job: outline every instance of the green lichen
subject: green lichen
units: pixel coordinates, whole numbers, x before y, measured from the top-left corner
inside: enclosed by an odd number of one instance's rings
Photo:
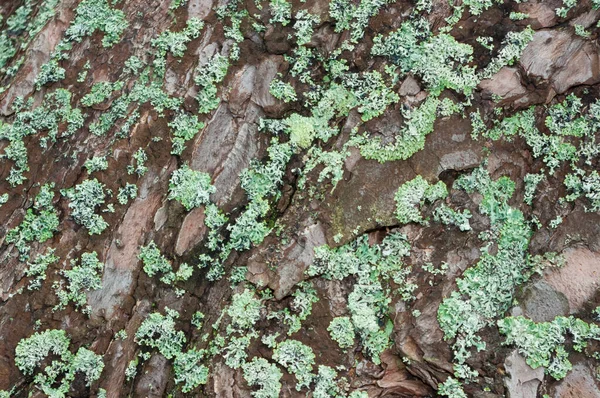
[[[175,383],[183,384],[182,388],[182,392],[186,393],[190,392],[199,386],[207,383],[209,370],[206,366],[201,363],[204,360],[206,352],[203,350],[190,349],[177,355],[174,361],[173,368],[175,375]]]
[[[106,158],[106,156],[96,156],[98,157],[93,157],[87,160],[84,164],[84,166],[87,170],[89,174],[99,171],[107,170],[108,168],[108,162]]]
[[[297,378],[296,390],[299,391],[304,387],[309,386],[314,377],[313,368],[315,357],[313,350],[309,347],[296,340],[285,340],[277,345],[273,353],[273,359],[282,366]]]
[[[145,163],[148,159],[147,155],[143,148],[139,148],[136,152],[133,153],[132,158],[132,163],[136,163],[135,167],[133,164],[127,166],[127,170],[128,174],[136,174],[140,176],[144,175],[148,169],[145,165]]]
[[[534,265],[527,253],[530,237],[532,232],[521,211],[510,206],[508,202],[514,191],[514,183],[505,176],[495,181],[491,179],[485,168],[481,167],[470,175],[466,175],[457,180],[455,185],[470,193],[477,191],[484,196],[478,210],[491,219],[491,231],[482,237],[494,240],[497,244],[496,252],[491,252],[489,243],[482,250],[482,254],[476,265],[467,269],[460,278],[456,280],[458,289],[443,301],[438,310],[438,320],[447,340],[455,339],[453,346],[456,364],[463,364],[471,355],[469,349],[475,347],[479,352],[485,348],[485,344],[477,333],[506,311],[512,302],[516,287],[528,280],[534,271]]]
[[[103,82],[99,82],[94,84],[91,89],[89,93],[82,98],[81,103],[83,106],[90,107],[94,105],[99,104],[111,97],[113,91],[117,91],[121,90],[124,86],[124,82],[120,81],[117,81],[113,83],[105,81]]]
[[[387,86],[381,74],[377,71],[360,74],[347,74],[344,78],[344,85],[353,95],[358,106],[357,110],[362,116],[362,121],[368,121],[375,117],[379,116],[392,104],[398,101],[399,97],[391,88]]]
[[[311,14],[305,10],[300,10],[295,16],[295,22],[293,27],[296,32],[296,44],[300,46],[304,45],[310,42],[312,37],[313,31],[313,25],[318,25],[320,22],[319,16]]]
[[[173,136],[171,154],[177,155],[181,155],[181,154],[185,148],[185,142],[186,142],[194,138],[197,133],[205,127],[204,123],[199,121],[197,116],[181,112],[177,114],[175,118],[168,125],[172,130]]]
[[[243,293],[237,294],[233,296],[231,305],[227,307],[226,313],[232,321],[228,327],[228,333],[242,332],[251,329],[260,317],[260,313],[263,306],[260,299],[256,298],[254,294],[251,290],[246,289]]]
[[[55,142],[60,137],[68,137],[84,125],[83,117],[79,109],[71,107],[71,94],[68,90],[59,88],[43,97],[41,105],[33,107],[33,98],[24,103],[22,99],[18,99],[12,104],[16,115],[12,124],[0,124],[0,139],[9,140],[9,145],[4,148],[4,157],[14,162],[7,179],[10,185],[14,187],[23,183],[26,179],[23,174],[29,170],[27,148],[23,140],[27,137],[47,132],[46,136],[39,137],[42,148],[46,148],[48,142]]]
[[[152,240],[148,245],[141,247],[138,257],[143,262],[143,270],[150,278],[159,273],[164,274],[161,278],[162,282],[169,284],[173,282],[175,278],[175,275],[173,271],[171,262],[163,255],[155,243]]]
[[[103,47],[110,47],[117,43],[128,25],[125,15],[121,10],[111,8],[107,0],[84,0],[80,2],[75,10],[76,16],[65,33],[66,39],[81,42],[84,37],[90,36],[97,30],[102,31],[104,35],[102,42]]]
[[[345,349],[350,347],[354,345],[355,341],[355,334],[354,327],[349,317],[335,317],[331,322],[328,328],[328,330],[332,339],[337,342],[341,349]]]
[[[418,176],[413,179],[403,184],[398,190],[395,195],[396,206],[397,204],[395,215],[401,224],[405,224],[413,222],[418,223],[426,223],[421,214],[424,203],[432,203],[437,200],[446,198],[448,192],[445,184],[441,181],[434,184],[429,184],[422,176]]]
[[[291,17],[292,5],[289,1],[285,0],[271,0],[269,3],[270,13],[271,11],[271,17],[269,21],[272,24],[276,23],[280,23],[285,27],[290,21]]]
[[[420,76],[435,97],[445,89],[451,89],[469,96],[477,85],[478,81],[475,72],[475,68],[468,65],[472,59],[473,50],[471,46],[456,41],[452,36],[442,33],[432,36],[427,22],[422,20],[404,22],[399,29],[393,32],[388,36],[375,36],[371,54],[378,56],[384,56],[399,66],[401,73],[411,72]]]
[[[199,113],[208,113],[217,108],[221,100],[217,96],[217,84],[223,81],[227,73],[229,66],[229,62],[228,58],[217,53],[210,58],[206,64],[199,66],[196,70],[197,74],[194,79],[196,84],[200,86],[200,88],[196,97],[199,104]]]
[[[194,17],[186,21],[186,28],[179,32],[165,31],[157,38],[152,40],[151,45],[157,49],[159,56],[165,56],[168,52],[172,53],[174,57],[182,57],[187,49],[187,44],[192,40],[199,37],[200,33],[204,26],[204,21]]]
[[[405,124],[399,133],[397,134],[393,143],[383,144],[380,138],[376,137],[371,137],[367,134],[357,135],[350,140],[350,144],[359,148],[362,156],[367,159],[374,159],[381,163],[398,160],[405,160],[424,148],[426,136],[433,131],[435,121],[437,117],[437,111],[440,101],[433,96],[429,96],[419,107],[404,112]]]
[[[393,281],[398,288],[394,291],[405,300],[410,300],[416,286],[408,282],[406,278],[411,269],[405,266],[400,258],[410,254],[410,246],[402,234],[391,234],[385,238],[381,244],[371,246],[367,243],[366,234],[355,241],[336,249],[331,249],[326,246],[322,246],[315,249],[315,259],[306,272],[310,276],[322,276],[327,279],[334,279],[341,280],[353,275],[357,277],[357,281],[348,297],[348,309],[355,334],[359,336],[365,353],[369,355],[373,362],[380,363],[379,354],[389,346],[392,323],[387,318],[388,308],[391,298],[389,289],[385,288],[384,281]],[[343,344],[349,344],[349,332],[344,331]],[[336,321],[336,323],[344,323],[348,326],[346,321]],[[338,338],[342,339],[341,334]]]
[[[206,173],[193,170],[186,164],[173,172],[169,184],[169,200],[175,200],[183,205],[186,210],[189,211],[196,207],[208,204],[210,200],[210,195],[216,191],[215,187],[211,185],[211,177]]]
[[[82,254],[79,262],[71,260],[71,269],[60,271],[67,281],[65,286],[61,283],[54,285],[57,289],[56,293],[59,299],[59,303],[54,307],[54,311],[63,309],[71,302],[79,309],[83,309],[83,313],[90,313],[91,309],[87,304],[87,292],[93,290],[99,290],[102,286],[101,276],[104,265],[99,260],[96,252]]]
[[[297,96],[295,91],[292,85],[275,78],[270,82],[269,92],[276,98],[285,102],[292,102],[297,100]]]
[[[95,213],[97,207],[105,203],[106,194],[104,190],[106,187],[95,178],[86,180],[72,188],[61,190],[61,194],[69,199],[69,207],[71,210],[71,215],[76,222],[87,228],[90,235],[99,234],[103,232],[108,226],[108,224],[101,215]]]
[[[123,187],[119,188],[119,191],[117,195],[117,200],[120,204],[125,205],[130,199],[132,200],[136,198],[137,197],[138,189],[136,185],[135,184],[125,183],[127,184]]]
[[[281,379],[283,374],[275,364],[269,363],[265,358],[255,358],[243,365],[243,376],[249,386],[258,386],[260,390],[252,391],[251,395],[256,398],[278,398],[281,390]]]
[[[558,380],[563,379],[572,367],[565,349],[567,341],[567,335],[571,335],[573,340],[573,350],[581,352],[591,340],[600,341],[600,327],[592,323],[587,323],[580,319],[573,317],[556,317],[552,322],[535,322],[522,316],[505,318],[498,321],[499,331],[507,337],[504,344],[516,346],[524,357],[528,365],[535,369],[543,366],[547,374]]]
[[[60,259],[54,255],[55,249],[49,248],[45,254],[40,254],[34,258],[31,262],[27,262],[28,267],[25,271],[25,276],[32,278],[28,285],[28,290],[36,290],[41,288],[42,284],[46,279],[46,271],[50,265],[55,263]]]
[[[176,311],[166,308],[166,315],[156,312],[149,314],[139,327],[135,334],[135,341],[139,344],[156,349],[167,359],[171,359],[181,352],[186,340],[184,332],[175,330],[175,320],[179,315]]]
[[[64,330],[55,330],[49,329],[42,332],[35,333],[29,337],[19,341],[15,350],[15,364],[24,375],[35,375],[33,382],[34,386],[40,389],[44,394],[54,397],[66,397],[77,374],[85,376],[85,385],[89,386],[101,376],[104,366],[101,356],[83,347],[79,348],[75,355],[69,352],[70,340]],[[47,365],[42,368],[42,363]]]
[[[42,186],[34,202],[33,207],[28,209],[22,222],[16,227],[8,231],[6,235],[6,243],[14,243],[19,253],[19,260],[26,261],[29,257],[30,248],[29,243],[36,242],[42,243],[52,238],[57,230],[58,232],[59,220],[58,214],[52,203],[54,196],[53,188],[54,184],[50,183]]]

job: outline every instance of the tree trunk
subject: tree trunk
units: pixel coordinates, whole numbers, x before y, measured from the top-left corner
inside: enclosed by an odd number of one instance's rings
[[[478,397],[563,395],[566,385],[527,367],[513,345],[502,345],[509,333],[496,322],[521,313],[538,323],[573,314],[592,323],[592,310],[600,304],[594,283],[600,258],[598,152],[598,129],[593,105],[598,97],[600,77],[595,2],[581,2],[561,13],[561,1],[449,2],[445,0],[381,2],[157,0],[10,0],[0,3],[0,201],[0,277],[0,388],[15,396],[96,396],[323,397],[334,396],[403,397],[445,395]],[[571,355],[582,396],[598,396],[590,357]],[[532,255],[563,253],[566,266],[535,276]],[[50,330],[66,330],[68,351],[51,352]],[[104,365],[80,365],[84,348],[92,351]],[[570,93],[583,102],[573,114],[552,108],[570,104]],[[533,133],[525,129],[526,121],[500,123],[515,114],[531,116]],[[572,143],[576,154],[564,157],[552,146]],[[259,358],[267,359],[269,368],[253,377]],[[39,347],[27,345],[35,334],[44,336]],[[61,368],[55,378],[44,368],[52,363]],[[455,365],[477,371],[469,380]],[[529,174],[541,176],[532,192]],[[579,175],[580,185],[569,185],[569,175]],[[514,182],[514,192],[503,184],[502,176]],[[344,337],[332,330],[348,325]],[[470,353],[461,361],[460,344]]]

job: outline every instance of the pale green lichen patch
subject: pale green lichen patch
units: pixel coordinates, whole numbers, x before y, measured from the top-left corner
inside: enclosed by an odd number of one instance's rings
[[[54,183],[43,185],[35,199],[33,207],[28,209],[22,222],[16,227],[8,231],[6,235],[6,242],[14,244],[18,251],[20,260],[25,261],[29,259],[30,245],[33,242],[37,242],[42,243],[52,238],[58,230],[59,222],[58,214],[54,207],[52,202],[55,194],[53,193]]]
[[[54,307],[54,311],[63,309],[71,302],[85,313],[90,313],[91,309],[87,304],[87,291],[96,290],[102,288],[101,276],[104,266],[99,260],[96,252],[82,254],[79,261],[71,260],[71,269],[60,272],[66,278],[66,286],[62,283],[55,283],[56,293],[59,299],[59,303]]]
[[[505,343],[518,347],[520,353],[524,355],[528,365],[535,369],[543,366],[546,373],[558,380],[564,378],[572,366],[565,347],[567,343],[567,335],[572,336],[573,350],[581,352],[591,340],[600,341],[600,327],[593,323],[589,323],[574,317],[556,317],[552,322],[541,322],[537,323],[521,316],[518,317],[508,317],[498,321],[499,331],[507,337]]]
[[[411,222],[424,223],[421,213],[421,209],[425,203],[432,203],[437,200],[446,198],[448,193],[445,184],[441,181],[431,185],[419,175],[412,180],[407,182],[400,187],[396,193],[395,198],[397,207],[396,212],[396,217],[403,225]]]
[[[77,373],[84,375],[87,387],[99,379],[102,373],[104,366],[101,356],[88,349],[82,347],[74,354],[69,351],[70,340],[64,330],[49,329],[34,334],[20,341],[15,349],[15,362],[20,371],[27,375],[35,374],[34,385],[47,395],[59,397],[66,396],[70,389]],[[41,368],[42,364],[47,358],[51,358],[47,367]]]
[[[105,191],[105,185],[94,178],[85,180],[74,187],[65,190],[61,190],[61,194],[69,199],[69,207],[71,210],[71,215],[76,222],[86,227],[90,235],[101,234],[108,226],[108,224],[101,215],[94,213],[99,206],[104,205],[107,194]]]
[[[169,199],[179,201],[188,211],[192,209],[209,203],[209,196],[216,191],[215,187],[211,185],[211,179],[209,175],[203,172],[193,170],[187,165],[185,165],[173,172],[169,184]]]

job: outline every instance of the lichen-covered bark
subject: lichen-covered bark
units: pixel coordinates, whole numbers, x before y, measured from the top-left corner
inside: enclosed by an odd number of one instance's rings
[[[279,1],[25,0],[0,3],[0,227],[0,391],[0,396],[58,396],[363,397],[464,396],[483,397],[600,396],[597,379],[598,266],[600,262],[600,140],[600,50],[598,40],[599,1],[462,1]],[[568,337],[550,349],[546,373],[532,363],[542,348],[515,341],[503,344],[513,331],[503,328],[522,314],[546,332],[554,319],[571,319],[558,335]],[[66,330],[68,352],[36,356],[27,339],[45,330]],[[95,252],[102,265],[100,287],[86,280],[78,292],[67,271],[82,268],[82,254]],[[92,378],[77,360],[91,350],[104,364]],[[77,189],[95,178],[103,187],[76,207]],[[329,328],[335,318],[352,329],[347,347]],[[45,366],[61,362],[57,378],[43,391]],[[174,185],[202,180],[184,192],[185,200],[174,194]],[[55,196],[43,206],[38,195],[48,183]],[[39,273],[32,271],[49,252],[57,258]],[[140,334],[153,318],[164,321],[152,335]],[[30,373],[19,358],[21,346],[34,363]],[[94,171],[86,161],[96,156],[108,162]],[[172,177],[189,166],[188,181],[178,182]],[[405,222],[399,202],[407,203],[413,219]],[[47,227],[46,213],[57,214],[58,227]],[[150,259],[141,250],[156,246],[160,254]],[[558,371],[573,363],[573,369],[562,382]],[[586,347],[571,344],[578,333],[584,336]],[[248,344],[235,354],[231,347],[245,339]],[[254,377],[259,362],[268,370]],[[436,185],[445,191],[428,197]],[[290,360],[286,350],[302,351]],[[114,83],[100,93],[100,82]],[[309,370],[295,369],[308,360]]]

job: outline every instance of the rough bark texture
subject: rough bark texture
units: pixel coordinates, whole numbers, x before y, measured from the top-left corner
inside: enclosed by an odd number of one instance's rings
[[[569,166],[563,165],[539,185],[531,206],[523,203],[524,177],[545,167],[523,138],[474,141],[469,114],[476,109],[488,115],[501,106],[506,115],[539,105],[534,116],[543,125],[545,105],[556,104],[573,92],[589,104],[600,95],[600,54],[596,26],[600,13],[584,0],[563,18],[554,14],[560,0],[496,3],[476,17],[465,11],[450,33],[460,42],[474,46],[472,65],[485,66],[493,56],[474,41],[477,36],[491,36],[498,45],[508,33],[529,25],[536,31],[519,60],[479,83],[468,106],[457,114],[438,117],[425,145],[409,159],[381,163],[367,159],[352,145],[343,161],[343,176],[335,188],[327,181],[318,181],[320,166],[306,174],[306,188],[298,187],[299,173],[307,160],[306,149],[296,148],[285,169],[279,195],[273,196],[267,224],[275,229],[261,242],[244,251],[233,250],[224,262],[225,277],[213,282],[196,266],[198,255],[206,252],[205,205],[187,211],[178,201],[168,199],[170,177],[183,164],[209,174],[215,189],[210,200],[235,221],[249,202],[239,176],[255,160],[265,162],[272,133],[259,131],[260,118],[282,119],[294,113],[311,114],[301,100],[285,103],[268,92],[271,82],[279,73],[300,92],[310,86],[289,75],[292,64],[285,58],[296,46],[291,24],[269,23],[269,5],[247,1],[239,6],[265,24],[265,31],[257,32],[248,18],[242,19],[239,59],[232,61],[218,89],[219,105],[208,114],[198,114],[196,71],[216,53],[228,56],[235,41],[225,37],[224,26],[211,0],[191,0],[172,11],[168,0],[124,0],[111,7],[122,10],[128,25],[115,45],[104,48],[99,30],[75,43],[61,64],[66,77],[36,89],[35,80],[75,17],[78,0],[60,0],[55,13],[25,48],[20,48],[7,67],[24,58],[13,77],[1,71],[0,120],[11,125],[17,116],[12,107],[16,97],[32,98],[34,108],[53,90],[66,87],[72,94],[71,105],[85,110],[85,126],[41,149],[39,143],[43,133],[24,137],[29,166],[24,183],[12,188],[6,180],[14,161],[3,158],[0,164],[0,193],[10,194],[0,209],[0,390],[11,390],[14,396],[45,396],[15,364],[15,349],[20,341],[43,329],[64,329],[71,339],[71,352],[83,346],[102,356],[105,365],[98,380],[87,387],[83,376],[77,373],[67,395],[75,397],[96,396],[101,387],[108,397],[185,396],[246,397],[256,390],[245,382],[241,369],[231,369],[218,354],[207,360],[209,382],[184,394],[174,379],[173,361],[135,341],[136,331],[151,312],[165,313],[165,306],[180,312],[175,327],[186,334],[186,347],[208,348],[201,336],[225,331],[226,316],[216,331],[212,329],[235,293],[244,291],[244,284],[232,288],[228,276],[234,267],[245,266],[248,286],[273,289],[255,327],[261,334],[286,333],[282,322],[267,318],[266,313],[289,307],[298,283],[310,279],[319,298],[300,330],[290,337],[313,348],[317,364],[340,368],[338,376],[347,378],[347,391],[366,391],[369,397],[432,397],[453,371],[452,339],[446,340],[438,322],[438,307],[457,287],[455,280],[480,259],[483,242],[478,234],[490,227],[488,218],[477,210],[482,196],[452,189],[445,203],[473,212],[470,232],[438,223],[401,225],[396,218],[394,196],[401,185],[420,175],[431,183],[441,180],[448,186],[484,162],[493,180],[506,175],[517,184],[509,205],[540,221],[529,244],[529,254],[563,253],[566,264],[561,268],[549,267],[515,290],[516,302],[505,315],[525,315],[537,322],[548,322],[561,315],[575,315],[589,322],[600,301],[597,285],[600,269],[600,215],[589,208],[586,197],[560,204],[567,191],[562,182]],[[392,320],[391,343],[376,365],[358,343],[342,351],[326,330],[333,318],[348,315],[347,298],[356,282],[353,277],[337,280],[308,276],[306,271],[315,260],[314,249],[325,244],[337,248],[367,233],[370,244],[378,244],[393,231],[405,234],[412,249],[404,261],[410,271],[406,279],[417,286],[410,301],[393,295],[386,318]],[[87,108],[79,104],[95,82],[121,80],[124,62],[133,55],[151,63],[152,41],[166,30],[180,32],[192,16],[204,21],[202,32],[188,42],[182,57],[167,53],[162,90],[182,100],[180,109],[196,115],[205,123],[180,156],[171,155],[173,109],[158,112],[151,103],[143,103],[127,138],[114,138],[123,118],[104,137],[89,133],[89,124],[108,111],[121,92],[113,92],[105,101]],[[595,360],[578,352],[569,357],[575,366],[567,378],[557,382],[539,369],[532,370],[492,323],[479,333],[488,346],[467,361],[479,374],[463,387],[469,397],[599,396]],[[61,223],[49,241],[31,243],[30,259],[53,247],[59,260],[50,265],[40,290],[28,290],[27,261],[21,260],[14,244],[6,241],[7,233],[22,222],[42,184],[54,182],[54,202]],[[92,174],[113,193],[114,212],[98,212],[109,225],[101,234],[91,235],[71,217],[70,201],[58,190],[72,188],[89,177],[82,165],[88,158],[107,155],[108,168]],[[96,251],[103,265],[101,288],[86,292],[91,312],[85,315],[71,304],[60,310],[52,310],[59,303],[53,281],[64,281],[61,272],[83,253]],[[382,57],[370,56],[374,36],[396,30],[414,7],[414,2],[399,1],[386,4],[371,18],[354,50],[343,53],[351,72],[381,70]],[[428,89],[419,76],[408,73],[392,87],[401,99],[360,128],[390,143],[405,122],[401,110],[422,104]],[[191,278],[175,285],[186,293],[178,297],[174,288],[143,272],[139,249],[153,241],[176,268],[186,262],[196,268]],[[336,32],[326,0],[292,1],[293,15],[302,9],[320,17],[308,46],[326,54],[339,47],[351,32]],[[341,133],[317,146],[341,152],[362,115],[355,109],[331,122]],[[433,2],[433,10],[425,15],[435,32],[453,12],[446,0]],[[139,147],[146,148],[148,171],[141,177],[126,171]],[[307,388],[295,391],[296,378],[283,371],[281,397],[309,396]],[[117,191],[127,183],[138,185],[138,196],[124,205],[116,203]],[[248,357],[271,358],[272,351],[257,338],[248,346]],[[139,364],[135,378],[125,379],[126,366],[142,351],[153,355]],[[24,2],[11,0],[0,3],[3,24]],[[423,267],[428,263],[449,265],[446,274],[432,274]],[[189,323],[196,310],[206,315],[201,329]],[[463,94],[446,89],[440,96],[463,102]],[[585,26],[592,35],[587,38],[574,34],[573,25]],[[512,11],[528,13],[528,19],[515,22],[508,17]],[[124,77],[125,91],[131,89],[140,73]],[[325,69],[314,67],[313,80],[322,81]],[[86,78],[77,81],[87,61],[90,66]],[[125,340],[114,337],[119,330],[128,332]],[[548,225],[560,215],[562,222],[555,228]],[[7,148],[8,140],[2,139],[0,151]],[[597,154],[591,168],[599,167]]]

